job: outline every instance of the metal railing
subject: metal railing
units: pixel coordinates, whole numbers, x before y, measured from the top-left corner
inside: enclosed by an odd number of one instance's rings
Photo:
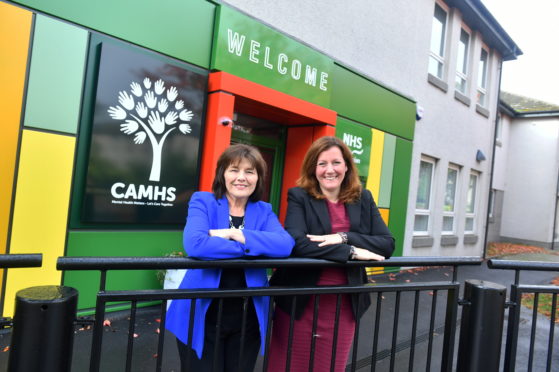
[[[20,268],[24,268],[41,267],[42,263],[42,254],[0,254],[0,269]],[[8,317],[0,317],[0,328],[6,328],[12,326],[12,319]]]
[[[22,268],[41,267],[42,263],[42,254],[0,254],[0,268]]]
[[[508,305],[509,310],[504,362],[504,371],[514,372],[522,358],[518,358],[519,333],[523,327],[530,327],[528,350],[524,350],[525,355],[527,352],[526,364],[521,370],[532,371],[534,367],[534,353],[537,337],[538,311],[540,296],[551,295],[550,317],[547,329],[542,330],[548,332],[545,368],[547,372],[558,369],[558,365],[553,366],[553,351],[557,306],[557,296],[559,292],[559,285],[520,285],[520,271],[538,271],[559,272],[559,263],[553,262],[519,261],[491,259],[487,262],[490,269],[514,270],[515,278],[510,287],[510,293]],[[533,306],[531,318],[522,326],[522,300],[524,295],[533,295]]]
[[[475,257],[399,257],[380,262],[354,261],[343,264],[322,260],[297,258],[274,259],[202,261],[188,258],[124,257],[60,257],[57,263],[58,270],[96,270],[101,273],[96,305],[90,361],[90,371],[100,371],[102,364],[103,323],[107,304],[111,302],[130,302],[130,318],[124,370],[133,371],[132,360],[136,315],[138,303],[144,301],[161,300],[161,330],[165,330],[166,302],[173,299],[218,298],[220,303],[226,298],[241,297],[246,305],[251,296],[268,296],[271,305],[274,297],[313,294],[317,300],[323,294],[336,294],[339,309],[342,294],[367,293],[374,295],[369,317],[357,321],[348,370],[353,371],[370,364],[372,372],[380,362],[387,361],[390,372],[396,368],[396,353],[403,348],[409,349],[409,355],[406,359],[408,370],[431,370],[438,363],[441,371],[452,371],[457,318],[459,284],[457,280],[457,270],[460,265],[481,265],[482,259]],[[106,290],[107,271],[118,270],[219,268],[277,268],[362,267],[406,267],[453,266],[453,275],[448,281],[434,282],[391,284],[370,284],[359,286],[327,286],[303,288],[270,287],[223,290],[218,289],[182,290]],[[159,332],[155,371],[161,371],[164,347],[164,332]],[[443,333],[443,340],[439,360],[433,360],[434,348],[434,334]],[[421,355],[424,365],[418,366],[416,348],[425,340],[428,348]],[[270,331],[273,306],[270,306],[266,346],[270,343]],[[267,352],[262,361],[262,370],[267,370],[268,358]],[[403,329],[401,320],[408,317],[409,329]],[[315,317],[319,308],[319,299],[314,304]],[[291,337],[288,342],[288,359],[291,348]],[[290,327],[293,328],[293,308]],[[391,321],[385,321],[392,315]],[[333,329],[337,329],[337,320]],[[406,306],[408,300],[412,305]],[[194,308],[192,304],[191,317]]]

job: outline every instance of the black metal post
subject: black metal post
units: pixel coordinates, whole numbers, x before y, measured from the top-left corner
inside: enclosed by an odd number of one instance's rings
[[[506,293],[506,287],[490,282],[478,280],[466,280],[464,291],[464,299],[470,303],[463,307],[457,366],[457,372],[498,372],[499,368],[501,345],[503,329],[504,313]]]
[[[8,372],[61,372],[70,371],[73,345],[74,323],[76,317],[78,293],[75,288],[60,286],[38,286],[17,291],[11,345],[8,367]]]

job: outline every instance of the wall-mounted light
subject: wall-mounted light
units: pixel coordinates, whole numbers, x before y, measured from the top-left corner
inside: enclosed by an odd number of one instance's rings
[[[416,108],[416,119],[417,121],[421,120],[424,114],[424,108],[421,106],[417,105]]]
[[[476,155],[476,161],[480,162],[486,160],[486,157],[482,151],[478,149]]]

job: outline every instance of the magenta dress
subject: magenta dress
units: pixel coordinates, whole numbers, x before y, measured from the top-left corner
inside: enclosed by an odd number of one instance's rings
[[[313,370],[318,372],[329,371],[331,366],[337,295],[320,295],[313,366]],[[291,372],[307,372],[309,369],[315,296],[313,295],[307,305],[301,318],[294,321],[290,368]],[[278,307],[276,307],[271,340],[268,372],[285,372],[289,331],[290,316]],[[344,294],[342,298],[336,349],[335,371],[344,372],[346,366],[355,331],[355,320],[352,308],[350,295]],[[332,233],[349,231],[350,223],[343,203],[334,203],[327,201],[328,210],[332,227]],[[324,268],[317,285],[327,286],[348,284],[346,270],[341,268]]]

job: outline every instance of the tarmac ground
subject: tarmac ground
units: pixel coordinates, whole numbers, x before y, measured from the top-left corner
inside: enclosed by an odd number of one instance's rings
[[[392,363],[393,371],[408,371],[411,362],[415,371],[440,371],[441,356],[443,345],[444,315],[446,303],[446,291],[420,293],[415,347],[411,356],[411,326],[413,319],[414,292],[400,294],[397,323],[397,337],[394,346],[392,340],[396,302],[395,293],[383,293],[376,371],[389,371]],[[157,341],[159,333],[159,306],[151,306],[137,309],[131,371],[155,371],[157,356]],[[129,312],[117,312],[106,315],[111,324],[104,327],[101,372],[125,371],[129,320]],[[373,285],[430,282],[449,282],[452,277],[452,269],[446,266],[426,269],[403,271],[396,274],[384,274],[373,276]],[[373,293],[373,304],[361,320],[357,357],[355,361],[357,371],[371,371],[372,337],[377,304]],[[514,279],[514,273],[510,271],[489,269],[484,262],[481,266],[463,266],[458,269],[458,280],[463,288],[464,280],[475,279],[501,284],[509,288]],[[75,328],[72,372],[88,371],[92,334],[91,327],[78,324]],[[549,341],[549,319],[542,315],[538,315],[535,330],[533,371],[545,371]],[[523,307],[521,315],[517,360],[517,371],[527,370],[533,311]],[[162,371],[168,372],[181,371],[174,336],[165,331]],[[547,272],[523,271],[520,276],[521,284],[547,285],[559,273]],[[7,371],[10,337],[10,330],[2,330],[0,334],[0,372]],[[432,303],[436,295],[436,313],[432,344],[429,340],[429,322]],[[455,344],[455,364],[459,341],[459,327],[461,312],[459,308]],[[552,356],[552,370],[559,370],[559,352]],[[559,328],[555,325],[554,345],[559,345]],[[255,372],[262,372],[262,358],[259,358]],[[502,338],[506,335],[506,319]],[[501,360],[504,353],[504,345],[501,351]],[[428,360],[429,349],[433,356]],[[556,260],[557,256],[547,259]],[[390,350],[396,350],[393,356]],[[463,289],[459,295],[461,299]]]

